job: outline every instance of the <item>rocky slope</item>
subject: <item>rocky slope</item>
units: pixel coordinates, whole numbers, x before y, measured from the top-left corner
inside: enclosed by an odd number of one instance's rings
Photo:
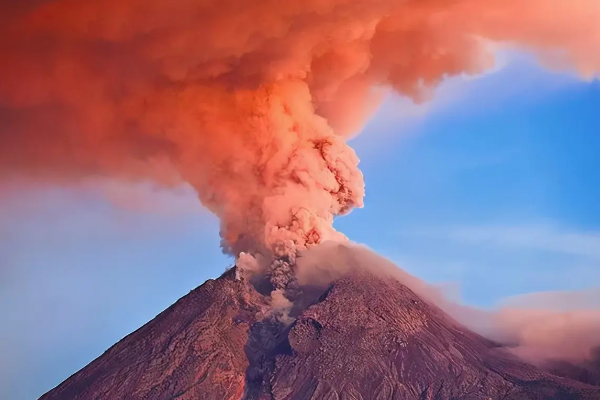
[[[233,269],[216,280],[210,280],[184,297],[137,331],[126,337],[87,366],[41,398],[45,400],[235,400],[331,400],[335,399],[388,400],[449,400],[504,399],[509,400],[600,399],[600,387],[547,373],[517,360],[497,345],[463,328],[435,307],[424,302],[405,286],[394,280],[354,273],[313,294],[308,306],[291,311],[292,320],[287,325],[269,318],[266,300],[249,285],[236,279]]]

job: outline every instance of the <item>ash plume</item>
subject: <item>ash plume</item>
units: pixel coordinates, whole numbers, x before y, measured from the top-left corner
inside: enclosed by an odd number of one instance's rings
[[[540,60],[554,67],[573,66],[585,78],[600,71],[600,4],[595,0],[451,0],[243,0],[125,0],[28,0],[6,6],[0,18],[0,177],[20,176],[61,183],[106,176],[127,180],[153,180],[167,186],[187,182],[195,188],[202,203],[220,218],[223,250],[237,257],[246,253],[257,259],[256,268],[267,272],[278,290],[293,284],[293,268],[298,251],[327,240],[342,241],[346,238],[332,227],[333,219],[363,205],[364,183],[354,151],[345,142],[358,131],[389,89],[422,102],[445,77],[478,73],[494,65],[488,42],[508,42],[539,54]]]

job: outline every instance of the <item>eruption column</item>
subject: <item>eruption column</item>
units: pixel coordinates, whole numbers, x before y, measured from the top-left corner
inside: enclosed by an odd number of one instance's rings
[[[243,252],[275,260],[269,273],[276,287],[286,287],[297,250],[328,240],[344,240],[332,227],[333,218],[362,205],[364,186],[356,155],[344,142],[349,135],[357,132],[382,100],[381,91],[390,90],[422,100],[446,77],[478,73],[494,65],[487,42],[507,42],[533,52],[552,66],[571,65],[588,78],[600,72],[600,2],[594,0],[194,0],[24,0],[3,4],[0,22],[0,178],[17,176],[63,184],[99,177],[124,180],[153,180],[167,186],[189,181],[196,189],[203,204],[220,218],[223,249],[249,265],[257,262]]]

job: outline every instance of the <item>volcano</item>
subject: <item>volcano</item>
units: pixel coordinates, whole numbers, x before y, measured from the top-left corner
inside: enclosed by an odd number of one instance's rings
[[[43,396],[41,400],[319,400],[348,399],[377,400],[490,400],[600,399],[600,387],[537,368],[519,360],[500,345],[475,334],[395,279],[382,277],[365,271],[348,273],[324,287],[305,290],[304,302],[298,302],[285,318],[274,317],[267,297],[242,278],[234,267],[217,279],[208,281],[185,296],[141,328],[123,339],[91,363]]]

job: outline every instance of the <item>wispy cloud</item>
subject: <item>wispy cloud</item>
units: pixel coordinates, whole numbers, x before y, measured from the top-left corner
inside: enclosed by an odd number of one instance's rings
[[[474,245],[481,245],[511,248],[532,249],[578,256],[600,260],[600,232],[591,231],[587,232],[561,229],[551,225],[527,225],[463,226],[429,230],[423,230],[418,233],[422,235]]]
[[[40,209],[39,197],[44,196],[44,203],[58,198],[63,202],[65,197],[96,203],[106,201],[113,208],[146,214],[156,214],[166,216],[197,215],[209,214],[208,210],[202,206],[194,189],[188,183],[168,188],[152,182],[130,182],[105,179],[95,179],[71,185],[62,186],[48,185],[20,180],[9,182],[0,182],[0,204],[4,208],[20,209],[25,210]]]
[[[188,184],[183,184],[173,188],[165,188],[153,183],[148,182],[133,184],[129,182],[112,181],[105,180],[86,183],[84,189],[97,194],[105,198],[116,207],[144,213],[155,213],[174,216],[206,214],[210,212],[203,207],[199,200],[198,196],[194,189]]]
[[[543,309],[559,311],[600,309],[600,286],[577,291],[550,291],[512,296],[500,301],[499,305],[512,308],[533,309],[539,310]]]
[[[458,223],[439,226],[405,228],[396,232],[396,244],[384,252],[406,269],[429,282],[460,282],[465,302],[479,306],[489,307],[508,297],[534,292],[547,292],[549,297],[561,299],[565,306],[567,301],[577,304],[583,297],[573,299],[552,294],[557,291],[591,291],[589,295],[596,299],[600,298],[600,232],[572,227],[568,229],[552,222],[524,224],[472,225]],[[537,299],[514,297],[509,302],[544,302]],[[584,304],[598,303],[586,297]]]

